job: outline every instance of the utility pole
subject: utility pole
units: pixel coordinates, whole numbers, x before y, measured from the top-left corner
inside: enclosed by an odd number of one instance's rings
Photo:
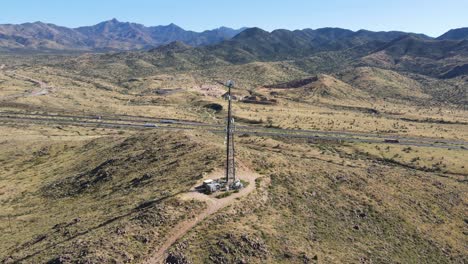
[[[234,81],[229,80],[226,85],[228,88],[228,115],[226,131],[226,140],[227,144],[226,151],[226,185],[229,189],[230,184],[234,183],[236,179],[235,172],[235,163],[234,140],[234,129],[235,131],[234,119],[232,116],[232,101],[231,90],[234,86]]]

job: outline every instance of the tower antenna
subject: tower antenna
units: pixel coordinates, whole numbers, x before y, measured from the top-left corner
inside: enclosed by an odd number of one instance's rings
[[[225,84],[228,88],[228,92],[227,96],[228,100],[228,115],[226,131],[226,140],[227,144],[226,151],[226,186],[230,186],[232,184],[236,181],[235,161],[234,142],[234,134],[235,128],[234,119],[232,116],[232,103],[231,88],[234,88],[234,83],[231,79]]]

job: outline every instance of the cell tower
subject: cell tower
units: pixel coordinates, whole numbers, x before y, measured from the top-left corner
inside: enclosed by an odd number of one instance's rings
[[[228,88],[228,92],[227,96],[228,102],[228,115],[226,131],[226,186],[230,186],[232,184],[236,181],[235,159],[234,142],[234,134],[235,128],[234,119],[232,116],[232,111],[231,107],[232,101],[231,90],[234,86],[234,82],[230,80],[225,84]]]

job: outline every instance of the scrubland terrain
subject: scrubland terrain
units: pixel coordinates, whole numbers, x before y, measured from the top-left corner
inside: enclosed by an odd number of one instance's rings
[[[465,224],[462,220],[466,203],[466,185],[458,177],[442,177],[437,173],[430,173],[415,169],[406,168],[370,155],[360,155],[359,146],[328,144],[309,144],[302,142],[256,138],[242,139],[242,153],[248,156],[260,174],[268,175],[269,183],[264,185],[259,180],[257,193],[246,199],[196,228],[172,248],[174,256],[198,263],[234,263],[238,262],[255,263],[271,262],[276,263],[368,263],[372,262],[383,263],[462,263],[466,257],[465,238],[462,230]],[[458,156],[452,152],[451,157]]]
[[[250,186],[256,186],[251,193],[236,198],[226,207],[214,212],[185,233],[165,252],[168,263],[465,263],[467,259],[467,188],[468,164],[466,147],[468,139],[467,76],[459,67],[467,62],[466,41],[441,43],[434,40],[418,40],[413,37],[394,40],[377,49],[375,43],[334,51],[314,50],[313,54],[295,54],[297,47],[273,46],[277,53],[268,53],[270,46],[252,45],[270,39],[263,32],[246,32],[236,39],[206,48],[193,48],[177,43],[147,51],[71,56],[52,55],[22,56],[0,55],[0,111],[2,116],[24,113],[98,117],[115,115],[132,117],[171,119],[223,125],[226,117],[225,80],[236,80],[234,110],[236,124],[266,129],[336,131],[351,134],[342,140],[302,139],[283,136],[258,136],[236,133],[236,149],[239,163],[260,175]],[[206,174],[223,170],[224,137],[202,128],[195,130],[140,129],[129,127],[63,125],[50,122],[7,122],[0,117],[0,259],[5,263],[142,263],[152,259],[177,226],[197,218],[208,206],[206,201],[184,197]],[[415,143],[427,140],[458,142],[457,149],[387,143],[350,142],[353,133],[365,133],[387,137],[411,138]],[[420,45],[430,50],[417,49]]]
[[[254,183],[254,192],[199,224],[169,250],[169,259],[194,263],[232,263],[242,261],[250,263],[274,262],[279,263],[326,262],[345,263],[366,262],[394,262],[463,263],[466,256],[465,240],[466,174],[464,151],[401,147],[387,144],[355,144],[258,137],[251,136],[238,138],[238,159],[262,176]],[[69,127],[53,128],[31,125],[17,128],[2,127],[2,177],[1,181],[2,203],[2,258],[7,263],[18,261],[27,263],[118,262],[139,262],[145,260],[164,240],[173,226],[198,215],[206,205],[201,201],[183,199],[179,194],[187,191],[209,171],[222,167],[222,137],[194,132],[147,132]]]
[[[2,129],[2,169],[1,173],[2,211],[1,237],[2,245],[2,259],[7,263],[18,261],[32,263],[77,261],[106,262],[112,260],[126,262],[140,258],[152,248],[161,243],[161,239],[172,226],[185,219],[192,217],[205,206],[202,202],[178,200],[175,195],[191,188],[203,174],[221,165],[220,147],[197,134],[142,133],[119,133],[115,131],[77,129],[73,128],[50,129],[32,126]],[[11,132],[17,136],[11,137]]]

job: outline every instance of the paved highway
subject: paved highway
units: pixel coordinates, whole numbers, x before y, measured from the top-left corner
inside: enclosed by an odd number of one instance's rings
[[[136,129],[184,130],[198,129],[199,130],[206,130],[215,133],[224,133],[224,125],[203,123],[184,120],[152,118],[136,116],[88,116],[66,115],[36,114],[38,113],[18,113],[0,112],[0,123],[6,125],[20,123],[34,123],[46,125],[64,125],[85,126]],[[314,141],[324,140],[333,141],[359,142],[374,143],[384,143],[385,139],[394,139],[398,140],[398,145],[429,147],[436,148],[468,150],[468,142],[457,140],[449,140],[433,138],[415,137],[405,137],[401,136],[343,131],[294,130],[288,129],[269,128],[249,126],[237,126],[237,134],[253,135],[262,136],[300,138],[308,139]]]

